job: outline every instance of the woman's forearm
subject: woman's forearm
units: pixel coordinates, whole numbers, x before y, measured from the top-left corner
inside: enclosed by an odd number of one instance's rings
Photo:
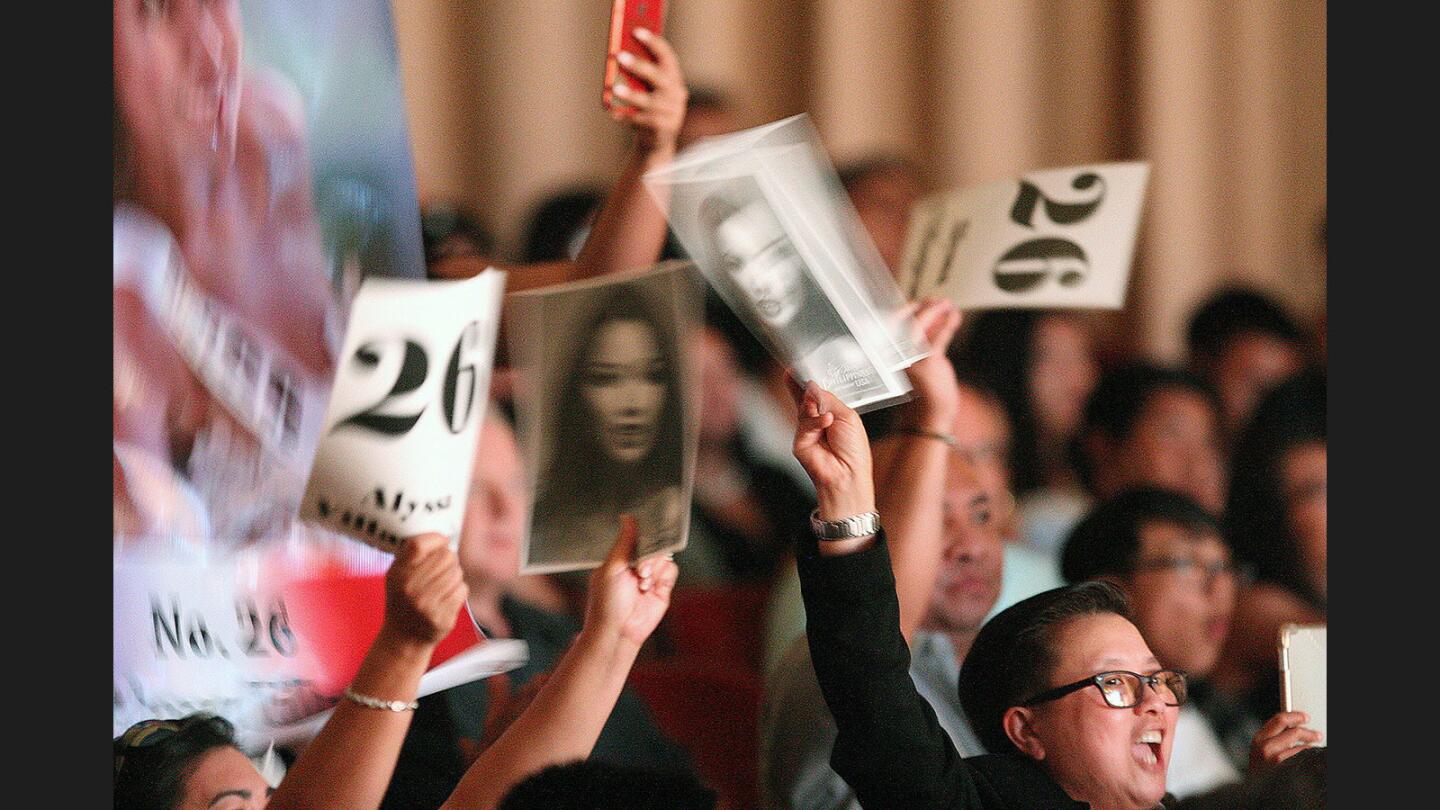
[[[640,647],[620,637],[618,630],[586,627],[575,640],[529,707],[470,767],[444,808],[493,808],[515,783],[545,767],[588,757],[612,711]]]
[[[343,698],[318,735],[307,745],[269,802],[270,809],[327,807],[366,808],[378,807],[387,789],[414,712],[368,708]],[[351,687],[356,693],[381,699],[412,702],[435,646],[400,638],[382,631],[367,654]]]
[[[643,174],[668,164],[674,156],[674,148],[659,146],[647,149],[637,145],[633,147],[620,176],[607,198],[575,263],[576,278],[585,278],[645,267],[656,262],[664,245],[667,231],[668,190],[656,189],[667,198],[661,205],[647,191],[643,182]]]

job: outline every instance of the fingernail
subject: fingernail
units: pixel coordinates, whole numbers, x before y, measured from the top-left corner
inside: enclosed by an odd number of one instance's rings
[[[644,40],[649,38],[652,34],[648,29],[641,27],[634,28],[634,33],[637,39]]]
[[[638,586],[638,590],[643,593],[644,592],[648,592],[651,584],[649,580],[642,579]]]
[[[614,92],[620,96],[628,96],[630,92],[629,88],[626,84],[617,82],[614,86]]]
[[[646,562],[639,567],[638,574],[642,581],[645,581],[650,579],[652,571],[652,563]]]
[[[617,60],[621,65],[628,66],[632,65],[636,58],[630,53],[626,51],[622,51],[617,54]]]

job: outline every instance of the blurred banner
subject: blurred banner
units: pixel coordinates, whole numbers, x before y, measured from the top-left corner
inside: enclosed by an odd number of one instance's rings
[[[738,133],[703,139],[680,153],[671,165],[645,175],[646,186],[670,189],[670,226],[715,290],[779,360],[791,368],[802,383],[813,379],[853,408],[864,411],[906,400],[910,387],[903,369],[925,355],[926,349],[914,343],[906,304],[868,235],[863,230],[807,117],[802,115]]]
[[[665,262],[650,270],[513,294],[506,305],[511,352],[519,376],[516,389],[519,434],[536,493],[521,564],[522,573],[592,568],[602,563],[618,534],[620,514],[632,514],[640,529],[635,559],[681,550],[687,541],[698,432],[697,369],[693,365],[700,315],[700,291],[684,262]]]
[[[1134,162],[1079,166],[1035,172],[1022,178],[932,195],[916,205],[909,228],[899,279],[912,298],[942,294],[964,309],[1068,307],[1118,309],[1124,304],[1149,169],[1148,163]]]
[[[222,709],[245,736],[297,718],[299,700],[278,711],[286,689],[327,700],[329,662],[308,652],[301,632],[292,640],[267,607],[304,570],[325,577],[379,576],[391,557],[296,518],[328,407],[352,300],[365,277],[424,278],[416,191],[387,0],[178,0],[162,3],[117,0],[114,6],[113,498],[115,723],[206,708]],[[205,607],[210,636],[226,645],[201,662],[192,641],[204,648],[204,625],[186,625],[189,607],[171,609],[176,600]],[[348,618],[379,623],[381,604],[374,603]],[[309,637],[314,647],[339,628],[321,624]]]
[[[444,533],[457,548],[489,385],[506,274],[493,269],[461,281],[367,280],[355,302],[336,386],[327,411],[324,429],[300,515],[391,552],[402,538],[425,532]]]

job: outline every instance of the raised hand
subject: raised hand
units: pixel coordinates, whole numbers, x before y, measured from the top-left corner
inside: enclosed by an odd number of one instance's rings
[[[604,563],[592,573],[589,584],[585,621],[586,630],[618,634],[618,638],[639,647],[654,630],[668,607],[678,572],[676,564],[670,559],[648,559],[632,569],[630,561],[638,541],[638,530],[635,520],[629,514],[621,517],[621,528],[616,541]]]
[[[906,419],[910,426],[947,434],[951,431],[958,408],[959,395],[955,371],[947,356],[947,349],[961,323],[961,313],[949,299],[929,298],[914,305],[915,330],[931,348],[931,353],[905,370],[915,392],[915,401],[906,407]]]
[[[678,59],[672,47],[664,38],[643,28],[637,28],[634,35],[651,53],[653,61],[644,55],[621,51],[616,58],[622,67],[651,85],[651,90],[620,80],[614,87],[615,94],[622,103],[612,108],[611,115],[618,121],[629,120],[635,128],[638,146],[645,151],[673,151],[685,115],[688,93]]]
[[[822,389],[812,380],[802,390],[791,381],[791,388],[799,411],[793,453],[816,486],[820,519],[836,520],[874,510],[874,485],[869,441],[859,415],[829,392]]]
[[[1303,726],[1309,719],[1304,712],[1279,712],[1270,718],[1258,731],[1252,741],[1250,752],[1250,770],[1254,772],[1266,767],[1277,765],[1310,745],[1319,741],[1321,733]]]
[[[456,554],[450,547],[447,538],[439,534],[429,533],[403,539],[386,577],[386,605],[382,632],[397,639],[431,645],[436,644],[452,631],[461,605],[469,595]]]

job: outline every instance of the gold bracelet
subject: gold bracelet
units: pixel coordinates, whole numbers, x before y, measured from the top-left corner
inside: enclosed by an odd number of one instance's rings
[[[959,441],[951,434],[932,431],[920,428],[908,427],[899,429],[901,433],[926,438],[934,439],[942,442],[952,449],[959,450]]]
[[[389,711],[398,713],[408,711],[416,711],[419,707],[418,701],[384,700],[355,692],[351,687],[346,687],[343,694],[344,697],[364,707]]]

